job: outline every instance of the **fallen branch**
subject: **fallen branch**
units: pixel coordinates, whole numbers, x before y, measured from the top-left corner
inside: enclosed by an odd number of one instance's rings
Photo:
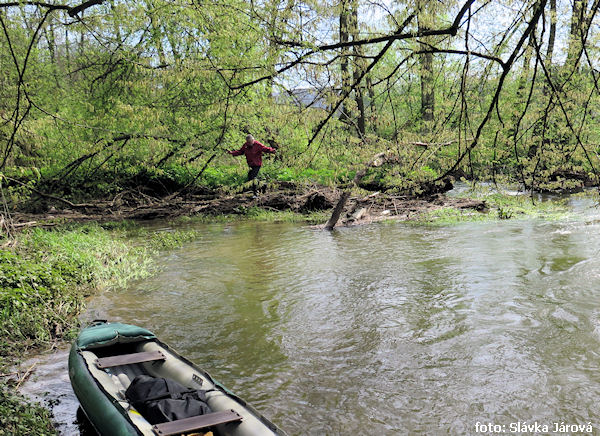
[[[331,216],[324,228],[330,231],[334,228],[337,223],[346,203],[350,196],[350,190],[353,186],[357,186],[370,168],[378,167],[395,158],[396,156],[383,152],[374,156],[372,160],[365,165],[363,169],[359,170],[356,174],[348,189],[343,191]]]
[[[61,202],[70,206],[74,208],[91,208],[96,206],[89,203],[75,204],[68,200],[49,194],[44,193],[24,183],[10,177],[4,176],[6,179],[25,187],[29,189],[35,193],[43,197],[52,199]]]
[[[29,221],[31,222],[19,223],[13,224],[13,226],[14,228],[27,227],[35,226],[37,223],[37,221]]]
[[[457,140],[452,140],[441,143],[431,143],[416,141],[404,143],[407,145],[410,145],[423,147],[427,148],[432,147],[440,147],[449,146],[459,141]],[[473,138],[469,139],[465,139],[466,142],[473,140],[471,139]]]
[[[20,379],[17,384],[14,390],[17,391],[21,385],[31,374],[33,369],[37,364],[38,363],[34,363],[26,372]]]

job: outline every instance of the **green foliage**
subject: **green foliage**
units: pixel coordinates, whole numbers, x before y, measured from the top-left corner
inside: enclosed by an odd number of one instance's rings
[[[429,225],[440,226],[451,225],[463,222],[490,221],[496,218],[488,213],[483,213],[467,209],[457,209],[449,207],[445,207],[421,214],[414,224],[419,225],[424,223]]]
[[[497,210],[498,216],[498,218],[503,220],[512,218],[513,216],[513,211],[510,209],[506,209],[501,206],[499,206]]]
[[[540,199],[534,199],[526,195],[509,195],[501,193],[492,193],[486,194],[481,194],[493,211],[496,208],[498,218],[503,219],[509,219],[515,217],[542,217],[545,219],[557,219],[565,216],[568,212],[565,199],[558,198]]]
[[[57,433],[51,422],[50,412],[39,404],[26,404],[24,398],[12,392],[8,386],[4,385],[0,385],[0,436],[29,435],[56,435]]]
[[[117,240],[106,231],[95,225],[85,225],[71,230],[59,231],[48,231],[36,229],[20,236],[17,248],[0,250],[0,358],[11,356],[17,351],[47,343],[57,337],[69,336],[76,325],[75,320],[82,307],[84,297],[89,294],[91,288],[102,286],[118,286],[133,278],[147,274],[149,270],[149,252],[143,247],[133,248]]]
[[[343,180],[344,178],[344,172],[336,171],[330,167],[320,168],[317,169],[311,168],[277,167],[276,166],[264,168],[263,174],[270,179],[274,180],[295,182],[314,183],[325,185],[330,185]]]
[[[232,186],[241,184],[245,182],[247,177],[238,167],[232,167],[221,166],[217,167],[210,167],[205,170],[202,176],[202,181],[206,186],[214,188],[221,186]]]
[[[299,223],[299,222],[313,224],[321,223],[326,221],[330,214],[329,212],[313,212],[309,214],[300,214],[290,211],[284,211],[266,210],[259,207],[252,207],[244,211],[243,218],[257,221],[272,222]]]
[[[0,249],[0,366],[25,349],[48,343],[56,338],[70,337],[77,326],[76,318],[83,306],[84,299],[94,288],[122,287],[129,280],[145,276],[152,272],[151,261],[157,250],[171,249],[198,238],[198,231],[153,232],[125,222],[117,225],[105,224],[104,228],[94,224],[70,226],[57,230],[45,230],[37,228],[20,235],[15,248]],[[124,238],[137,240],[136,244],[126,243]]]
[[[195,230],[180,230],[178,231],[164,231],[151,233],[147,239],[147,245],[157,250],[166,250],[179,247],[186,243],[199,239],[199,232]]]
[[[83,307],[85,298],[95,288],[122,287],[129,280],[145,276],[152,272],[151,261],[157,250],[174,248],[197,238],[199,233],[193,231],[155,232],[143,229],[129,222],[102,225],[90,224],[69,226],[54,230],[35,229],[19,235],[16,247],[0,249],[0,369],[6,371],[26,350],[48,344],[57,339],[72,339],[76,333],[78,325],[77,318]],[[29,434],[52,435],[56,433],[51,424],[48,411],[34,404],[25,404],[24,399],[11,393],[10,387],[0,380],[0,435]]]
[[[397,162],[370,171],[363,183],[374,187],[418,194],[426,185],[455,167],[455,175],[481,180],[511,179],[537,191],[574,190],[598,181],[600,131],[597,127],[599,96],[595,75],[583,59],[545,65],[560,94],[554,94],[539,66],[534,70],[531,47],[525,44],[504,83],[499,100],[487,118],[503,68],[493,60],[444,52],[464,48],[463,37],[440,36],[396,41],[341,106],[349,112],[348,118],[335,114],[325,125],[326,109],[337,105],[344,66],[354,78],[377,56],[382,44],[365,44],[360,56],[339,56],[338,52],[314,49],[323,42],[322,29],[340,20],[340,2],[255,3],[233,0],[203,4],[158,0],[148,3],[103,3],[72,24],[65,11],[54,10],[41,24],[42,8],[24,6],[6,7],[0,45],[11,49],[0,50],[0,157],[8,157],[2,171],[42,191],[74,199],[114,196],[131,188],[163,195],[194,182],[213,188],[242,185],[247,170],[244,161],[225,154],[225,149],[239,148],[247,131],[264,143],[277,143],[277,157],[267,158],[261,176],[268,180],[331,184],[344,183],[375,154],[388,150],[396,155]],[[397,4],[381,20],[360,14],[356,38],[395,32],[415,5]],[[506,60],[527,25],[528,13],[515,19],[512,29],[471,29],[489,36],[489,53]],[[443,29],[457,11],[450,7],[426,3],[419,8],[418,19],[408,23],[407,31],[417,31],[419,25]],[[10,183],[6,193],[10,204],[20,207],[33,191]],[[425,87],[435,93],[434,121],[423,121],[421,104]],[[432,56],[432,70],[424,77],[422,43],[442,50]],[[358,90],[365,96],[365,132],[357,133]],[[290,46],[301,51],[316,50],[295,68],[287,69],[292,59]],[[503,1],[484,5],[477,15],[495,14],[507,5]],[[301,104],[287,95],[313,82]],[[589,65],[596,61],[596,35],[590,35]],[[567,40],[555,46],[555,52],[574,53]],[[42,24],[34,42],[31,30]],[[483,121],[487,123],[480,135],[474,135]],[[39,210],[43,205],[32,203],[30,209]],[[340,33],[330,33],[334,44]],[[568,16],[569,5],[560,5]],[[208,162],[202,176],[195,178]],[[563,27],[557,34],[569,34]]]

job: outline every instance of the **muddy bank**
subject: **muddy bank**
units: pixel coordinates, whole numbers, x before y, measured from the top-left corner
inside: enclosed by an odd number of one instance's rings
[[[302,214],[332,210],[340,197],[341,191],[330,187],[313,185],[297,185],[287,182],[280,182],[272,184],[261,184],[256,196],[248,185],[235,190],[206,190],[166,195],[161,197],[152,196],[139,190],[124,191],[112,198],[83,203],[76,203],[55,197],[43,199],[44,204],[34,212],[18,210],[11,214],[15,227],[48,226],[66,222],[144,220],[201,215],[244,215],[254,208],[276,211],[291,211]],[[420,198],[379,192],[369,193],[363,191],[352,194],[337,225],[356,225],[387,219],[408,220],[416,218],[418,214],[445,207],[452,207],[461,209],[470,208],[481,211],[487,207],[483,201],[447,197],[442,193],[436,193]]]

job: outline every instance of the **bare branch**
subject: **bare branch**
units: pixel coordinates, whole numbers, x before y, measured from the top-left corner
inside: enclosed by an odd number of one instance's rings
[[[521,36],[509,58],[504,62],[503,71],[500,77],[495,93],[484,118],[479,125],[474,138],[470,144],[460,155],[452,167],[443,174],[434,180],[435,182],[442,180],[454,171],[462,161],[477,145],[482,132],[492,115],[493,111],[497,104],[505,81],[513,65],[525,42],[536,27],[539,20],[545,7],[547,0],[542,0],[536,3],[536,8],[530,21],[526,29]]]
[[[89,0],[77,6],[73,7],[67,5],[59,4],[54,4],[36,1],[32,1],[21,1],[0,3],[0,8],[5,8],[25,5],[36,6],[40,7],[45,8],[50,11],[57,10],[66,10],[69,16],[74,17],[79,13],[95,5],[101,4],[106,0]]]
[[[231,89],[239,89],[250,86],[263,81],[272,79],[275,77],[301,63],[306,59],[314,54],[344,48],[367,45],[372,45],[385,42],[390,45],[395,41],[400,40],[413,39],[428,36],[436,36],[447,35],[454,36],[458,33],[463,17],[476,0],[467,0],[456,16],[451,26],[442,29],[424,30],[403,33],[406,26],[416,15],[415,13],[411,14],[404,22],[397,31],[392,34],[378,37],[321,45],[314,47],[314,46],[292,41],[275,40],[273,41],[285,46],[299,48],[308,49],[309,50],[284,67],[275,71],[274,73],[266,75],[251,81],[232,86]]]

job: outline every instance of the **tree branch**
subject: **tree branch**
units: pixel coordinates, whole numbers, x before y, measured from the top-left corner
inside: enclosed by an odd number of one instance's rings
[[[77,6],[72,7],[67,5],[59,4],[52,4],[38,1],[34,1],[28,0],[29,1],[11,2],[0,3],[0,8],[5,8],[25,5],[36,6],[48,9],[49,11],[56,10],[65,10],[70,17],[75,17],[78,13],[83,11],[95,5],[101,4],[106,0],[89,0]]]
[[[290,41],[274,40],[274,42],[291,47],[309,49],[309,51],[301,55],[295,60],[291,62],[287,65],[271,74],[266,75],[251,81],[236,85],[231,86],[231,89],[239,89],[250,86],[265,80],[269,80],[301,63],[308,57],[317,53],[344,48],[366,45],[370,45],[385,42],[389,44],[398,40],[413,39],[428,36],[437,36],[446,35],[455,36],[458,32],[462,18],[476,0],[467,0],[456,16],[451,26],[441,29],[423,30],[412,32],[402,33],[408,22],[412,21],[416,14],[414,13],[409,16],[395,33],[378,37],[320,45],[315,47],[307,44]]]
[[[490,119],[494,109],[497,104],[505,81],[515,61],[525,42],[536,27],[539,20],[545,7],[547,0],[542,0],[537,3],[537,9],[535,9],[532,18],[523,34],[522,34],[513,51],[503,66],[503,71],[500,77],[495,93],[484,118],[479,125],[473,140],[458,158],[452,167],[443,174],[434,180],[434,182],[442,180],[454,171],[462,161],[477,145],[482,132],[487,123]]]

